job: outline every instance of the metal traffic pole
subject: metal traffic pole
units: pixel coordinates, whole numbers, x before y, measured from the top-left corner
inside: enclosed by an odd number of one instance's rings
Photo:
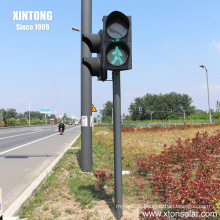
[[[121,144],[121,99],[120,78],[120,71],[113,71],[113,105],[114,125],[114,182],[115,202],[115,207],[116,215],[117,219],[121,219],[123,215],[122,196],[122,162],[121,155],[122,157]]]
[[[82,64],[83,57],[91,57],[91,53],[89,48],[86,43],[82,41],[82,38],[83,34],[87,34],[92,32],[92,0],[81,0],[81,118],[81,170],[85,172],[90,170],[92,167],[92,128],[90,120],[91,120],[92,116],[92,78],[89,70],[86,66]]]
[[[0,189],[0,220],[3,220],[3,216],[2,205],[2,189]]]

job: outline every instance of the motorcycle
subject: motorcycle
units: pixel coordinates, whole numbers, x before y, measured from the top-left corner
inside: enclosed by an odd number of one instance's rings
[[[61,126],[59,124],[58,129],[58,133],[59,131],[61,136],[62,135],[65,129],[65,125]]]
[[[61,127],[59,130],[58,128],[58,132],[61,134],[59,135],[62,135],[64,131],[63,130]]]

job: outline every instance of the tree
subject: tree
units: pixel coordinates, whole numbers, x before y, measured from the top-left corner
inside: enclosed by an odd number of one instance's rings
[[[67,120],[68,121],[67,117],[68,119],[67,114],[68,113],[64,113],[63,116],[62,120],[63,118],[63,122],[65,122]]]
[[[1,114],[0,112],[1,120],[3,120],[5,124],[5,128],[7,125],[7,120],[6,122],[7,117],[6,113],[7,115],[7,111],[4,109],[2,109],[0,110]]]
[[[0,109],[0,121],[4,121],[3,120],[4,109]]]
[[[19,122],[14,118],[8,118],[7,120],[7,124],[10,126],[15,126],[19,125]]]
[[[19,118],[19,123],[22,125],[27,125],[27,120],[24,118]]]
[[[17,119],[24,118],[24,114],[22,113],[18,113],[17,118]]]
[[[112,116],[113,102],[109,101],[107,101],[104,105],[103,110],[100,110],[100,113],[101,111],[103,121],[109,120],[108,121],[108,122],[110,121],[111,123]]]
[[[1,113],[1,117],[5,123],[5,126],[7,126],[7,119],[14,118],[16,118],[18,113],[17,113],[16,109],[11,109],[13,108],[9,109],[6,109],[8,110],[2,109],[0,111]]]
[[[55,114],[51,114],[49,118],[51,119],[52,118],[56,118],[56,115]]]
[[[176,92],[172,92],[168,94],[164,94],[164,95],[160,93],[159,95],[154,94],[150,94],[148,93],[142,97],[135,98],[134,102],[131,103],[129,107],[129,111],[131,115],[132,120],[138,120],[157,119],[162,120],[175,119],[182,118],[185,112],[186,115],[192,114],[195,110],[195,106],[191,106],[192,102],[192,98],[190,97],[186,94],[177,94]]]
[[[38,111],[30,111],[30,118],[31,120],[38,119],[43,120],[45,114],[41,113]],[[28,121],[29,119],[29,111],[25,111],[27,112],[24,112],[24,119],[25,117]],[[48,119],[48,114],[47,117]]]
[[[199,109],[196,109],[194,113],[195,114],[207,114],[207,112]]]
[[[12,109],[7,109],[6,112],[6,117],[7,119],[12,118],[16,118],[17,114],[18,114],[16,110],[17,109],[13,109],[11,108]]]
[[[67,118],[67,113],[64,113],[63,116],[63,118]]]

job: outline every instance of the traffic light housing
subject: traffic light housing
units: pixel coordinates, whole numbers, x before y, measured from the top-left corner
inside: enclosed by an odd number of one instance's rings
[[[83,34],[82,39],[82,41],[86,43],[88,46],[92,54],[93,53],[97,53],[97,57],[83,57],[82,63],[89,69],[91,75],[93,76],[97,76],[99,81],[105,81],[107,78],[107,70],[103,70],[102,61],[103,57],[102,55],[103,49],[102,51],[103,37],[103,32],[101,29],[98,34]]]
[[[131,16],[127,16],[118,11],[114,11],[107,16],[103,16],[103,30],[101,30],[96,34],[82,34],[82,41],[86,43],[90,49],[91,53],[97,53],[97,57],[83,57],[82,63],[88,68],[92,76],[97,76],[99,81],[107,81],[107,70],[128,70],[132,68],[132,37]]]
[[[127,70],[132,68],[132,33],[131,20],[131,16],[127,16],[122,13],[118,11],[114,11],[108,15],[103,17],[103,69],[106,70]]]

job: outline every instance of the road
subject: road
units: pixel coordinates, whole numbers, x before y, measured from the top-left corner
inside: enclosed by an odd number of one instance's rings
[[[0,187],[2,191],[3,212],[15,201],[34,180],[55,160],[58,155],[64,151],[75,138],[79,135],[81,130],[80,126],[72,125],[66,125],[66,129],[63,135],[60,135],[57,131],[57,125],[49,126],[34,128],[31,130],[11,132],[4,133],[0,133]]]

